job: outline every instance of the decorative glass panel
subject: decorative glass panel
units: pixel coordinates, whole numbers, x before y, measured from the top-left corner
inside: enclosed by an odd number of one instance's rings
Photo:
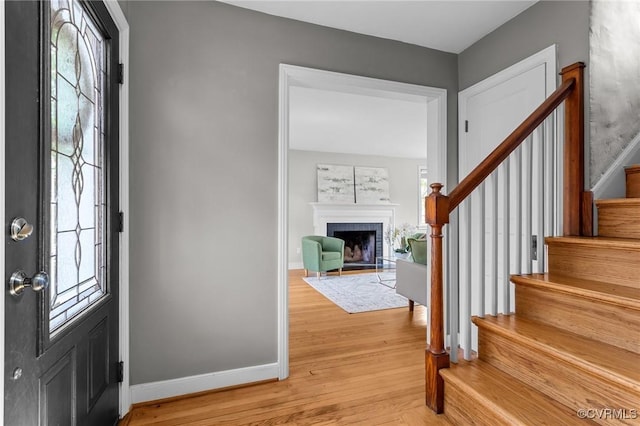
[[[50,333],[56,333],[72,320],[89,311],[92,305],[101,300],[107,293],[105,274],[106,255],[104,238],[105,214],[105,170],[103,150],[105,141],[104,118],[105,41],[95,24],[77,0],[52,0],[51,5],[51,39],[50,54],[51,76],[51,189],[50,204],[51,220],[49,244],[50,298],[49,323]]]

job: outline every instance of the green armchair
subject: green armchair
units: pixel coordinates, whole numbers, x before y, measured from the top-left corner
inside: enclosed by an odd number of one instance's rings
[[[344,262],[344,240],[338,238],[321,236],[306,236],[302,238],[302,247],[303,263],[305,271],[305,276],[308,276],[308,270],[315,271],[319,279],[321,272],[338,269],[340,276]]]

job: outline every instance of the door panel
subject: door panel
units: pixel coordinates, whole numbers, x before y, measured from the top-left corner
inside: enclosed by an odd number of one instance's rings
[[[23,1],[6,3],[6,156],[6,244],[5,266],[7,283],[14,271],[23,270],[28,277],[45,270],[55,283],[39,293],[28,287],[18,296],[6,295],[5,380],[5,425],[113,425],[118,419],[118,204],[118,85],[117,81],[118,31],[102,2],[82,2],[61,0],[52,2]],[[61,296],[63,286],[67,291],[62,296],[84,308],[64,312],[72,321],[51,333],[50,318],[52,301]],[[92,21],[105,40],[96,51],[105,64],[102,75],[87,50],[97,45],[94,38],[83,46],[81,37]],[[12,218],[23,217],[36,228],[30,238],[14,242],[7,233]],[[54,210],[65,178],[77,208]],[[80,215],[84,215],[68,233],[72,240],[66,253],[60,248],[59,224],[71,222]],[[66,26],[62,32],[58,15],[50,26],[50,11],[63,10],[71,21],[76,20],[77,28]],[[104,125],[99,125],[80,105],[95,101]],[[51,101],[62,97],[62,87],[66,87],[70,107],[59,111]],[[86,259],[104,260],[102,270],[95,274],[85,267]],[[51,44],[51,28],[67,34],[60,44]],[[82,195],[96,193],[98,187],[105,188],[97,203]],[[56,271],[56,265],[73,265],[72,274]],[[67,174],[58,173],[64,160],[72,167]],[[92,309],[87,309],[82,300],[92,298],[97,301]],[[87,225],[87,214],[95,216],[97,225]],[[101,248],[96,241],[100,233],[105,237]],[[104,102],[97,103],[97,94],[101,89]],[[86,70],[93,70],[93,79],[87,79]],[[66,148],[59,136],[68,136]],[[96,284],[100,285],[101,293],[96,296]],[[100,166],[102,174],[93,173]],[[63,279],[74,274],[76,279]],[[61,307],[52,316],[64,311]],[[100,165],[94,160],[105,160]],[[52,263],[52,252],[57,261]]]
[[[76,424],[75,418],[76,406],[76,399],[72,398],[66,399],[63,404],[59,402],[57,395],[77,395],[75,372],[77,370],[76,355],[76,350],[73,348],[57,361],[40,379],[40,396],[43,400],[41,406],[43,409],[41,413],[41,424],[66,425]]]
[[[468,122],[468,130],[461,138],[459,170],[459,174],[462,179],[489,154],[531,113],[543,102],[546,96],[546,66],[543,64],[468,98],[466,107],[467,117],[460,117]]]
[[[462,254],[459,264],[461,294],[469,301],[466,308],[471,310],[460,317],[461,324],[468,323],[468,317],[511,313],[515,307],[513,286],[509,281],[509,274],[543,272],[544,266],[542,255],[533,261],[533,236],[539,242],[544,241],[544,208],[553,201],[551,195],[538,190],[538,182],[543,182],[545,167],[554,167],[545,163],[544,151],[555,150],[553,138],[546,139],[543,128],[537,130],[507,160],[474,191],[461,207],[459,239],[459,250]],[[459,178],[464,178],[484,159],[543,102],[547,95],[549,83],[549,63],[545,61],[529,67],[517,65],[511,68],[508,79],[503,72],[465,91],[467,96],[461,96],[460,121],[459,164]],[[477,350],[478,338],[477,327],[461,328],[461,340],[466,354]]]

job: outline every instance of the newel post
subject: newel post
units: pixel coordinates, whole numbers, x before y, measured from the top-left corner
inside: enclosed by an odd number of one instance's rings
[[[442,413],[444,406],[444,383],[442,378],[439,374],[440,369],[449,367],[449,354],[445,351],[444,340],[444,314],[443,279],[443,267],[442,230],[444,225],[449,222],[449,197],[439,193],[443,185],[439,183],[430,184],[433,192],[425,199],[426,221],[431,226],[431,241],[432,245],[431,256],[431,294],[429,310],[430,314],[430,341],[425,355],[426,379],[426,405],[437,413]]]
[[[575,81],[572,92],[565,100],[564,176],[563,235],[568,236],[575,236],[582,235],[584,229],[588,234],[590,226],[588,222],[589,218],[583,218],[584,176],[584,98],[583,79],[585,64],[580,62],[561,69],[563,83],[571,80]]]

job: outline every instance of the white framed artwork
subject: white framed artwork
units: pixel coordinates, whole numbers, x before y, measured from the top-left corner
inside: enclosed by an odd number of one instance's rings
[[[355,200],[357,204],[385,204],[390,203],[388,170],[386,168],[372,167],[364,167],[354,166],[355,188]]]
[[[317,173],[318,203],[355,203],[354,182],[354,166],[317,164]]]

